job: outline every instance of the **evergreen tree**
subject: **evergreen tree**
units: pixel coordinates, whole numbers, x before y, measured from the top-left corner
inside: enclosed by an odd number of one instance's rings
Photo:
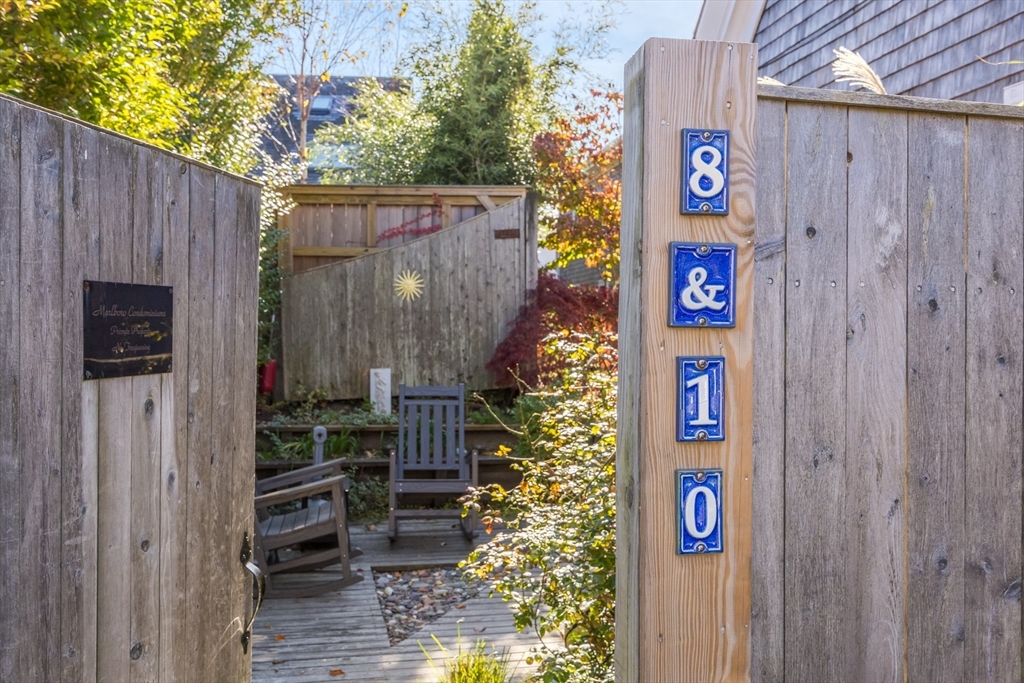
[[[476,0],[464,44],[459,52],[451,87],[438,99],[424,102],[424,108],[437,120],[416,182],[423,184],[523,185],[532,182],[533,170],[530,149],[533,136],[540,128],[535,68],[531,56],[531,46],[509,15],[503,0]]]
[[[611,24],[607,5],[594,4],[597,16],[588,16],[585,26],[560,26],[554,31],[555,47],[550,54],[539,57],[535,39],[542,20],[533,2],[509,4],[504,0],[474,0],[468,19],[444,3],[422,3],[412,31],[419,37],[401,64],[412,77],[413,88],[386,93],[370,78],[360,84],[351,118],[340,126],[325,126],[318,130],[314,157],[324,163],[323,181],[333,183],[409,184],[503,184],[530,185],[537,175],[532,147],[535,136],[549,127],[560,109],[555,102],[561,92],[571,87],[584,59],[605,54],[604,36]]]

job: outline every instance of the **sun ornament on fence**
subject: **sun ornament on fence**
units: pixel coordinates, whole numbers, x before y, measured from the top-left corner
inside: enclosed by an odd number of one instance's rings
[[[423,279],[416,271],[406,270],[399,274],[394,281],[394,289],[397,297],[404,301],[411,301],[421,297],[423,290]]]

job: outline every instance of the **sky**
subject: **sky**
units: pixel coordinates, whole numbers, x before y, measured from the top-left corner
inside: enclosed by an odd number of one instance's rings
[[[609,41],[612,51],[608,58],[597,62],[591,62],[585,65],[604,82],[614,82],[621,91],[625,63],[640,47],[650,37],[691,39],[702,5],[702,0],[626,0],[616,12],[616,27],[609,33]],[[542,12],[554,19],[573,11],[574,7],[588,4],[580,0],[569,2],[550,0],[542,0],[539,4]]]
[[[624,64],[649,37],[678,38],[691,38],[702,6],[702,0],[620,0],[614,7],[615,25],[608,35],[610,53],[606,59],[585,62],[586,68],[598,78],[598,83],[614,83],[621,91]],[[561,19],[585,12],[597,0],[539,0],[538,7],[546,25],[554,26]],[[366,58],[341,75],[392,75],[398,48]],[[542,54],[548,52],[551,46],[549,32],[543,32],[537,46]],[[400,49],[402,38],[400,25],[394,41]],[[276,73],[289,70],[273,64],[269,70]],[[468,7],[470,0],[451,0]]]

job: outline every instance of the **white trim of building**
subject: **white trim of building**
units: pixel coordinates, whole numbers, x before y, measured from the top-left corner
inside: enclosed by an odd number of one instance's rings
[[[765,0],[704,0],[694,33],[694,39],[707,40],[743,42],[753,42],[764,10]]]

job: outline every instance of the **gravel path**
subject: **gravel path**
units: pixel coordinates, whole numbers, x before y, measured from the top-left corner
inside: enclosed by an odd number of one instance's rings
[[[462,571],[454,566],[443,566],[428,569],[385,572],[373,572],[377,596],[385,620],[391,646],[401,642],[427,624],[438,619],[451,609],[463,609],[465,600],[475,597],[480,593],[481,582],[469,584],[462,580]]]

